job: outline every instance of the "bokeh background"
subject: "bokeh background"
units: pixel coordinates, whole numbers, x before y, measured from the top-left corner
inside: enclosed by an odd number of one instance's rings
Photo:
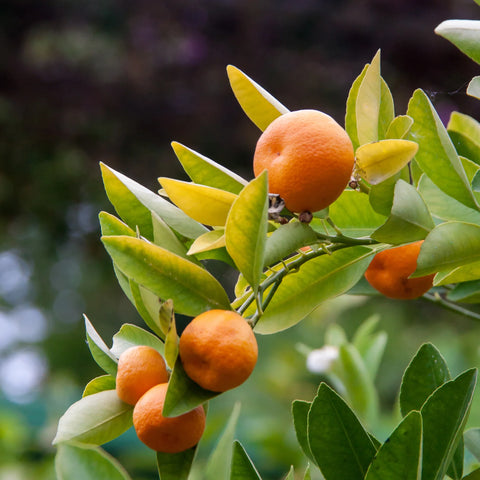
[[[59,416],[79,397],[86,382],[101,373],[86,347],[82,314],[86,313],[106,341],[126,322],[140,324],[141,320],[116,283],[109,258],[100,243],[97,215],[100,210],[113,212],[105,197],[98,164],[102,161],[156,191],[158,175],[185,178],[169,144],[174,139],[251,179],[253,150],[260,131],[243,114],[229,88],[225,68],[229,63],[238,66],[291,109],[318,108],[342,123],[349,86],[378,49],[382,49],[382,73],[395,96],[397,113],[404,113],[410,96],[415,88],[424,88],[445,120],[453,109],[480,118],[479,103],[465,95],[466,84],[479,68],[433,31],[436,25],[448,18],[479,18],[480,8],[471,0],[258,0],[254,2],[235,0],[83,0],[1,0],[0,5],[0,480],[54,479],[52,441]],[[473,321],[420,302],[392,302],[381,298],[343,297],[319,308],[304,323],[282,334],[260,338],[261,356],[258,369],[248,384],[212,403],[207,434],[199,453],[201,460],[211,449],[236,400],[244,400],[238,433],[265,479],[279,479],[293,463],[301,470],[307,465],[296,446],[289,418],[289,405],[294,398],[311,399],[320,379],[305,369],[305,358],[295,346],[300,341],[313,348],[322,346],[324,327],[336,321],[350,333],[371,313],[380,313],[380,327],[390,335],[378,382],[385,419],[377,425],[379,435],[392,425],[401,373],[422,341],[433,341],[446,357],[454,372],[480,364],[478,347],[479,329]],[[130,432],[105,448],[119,458],[135,480],[156,479],[153,455]],[[471,421],[480,426],[480,407],[477,401]]]

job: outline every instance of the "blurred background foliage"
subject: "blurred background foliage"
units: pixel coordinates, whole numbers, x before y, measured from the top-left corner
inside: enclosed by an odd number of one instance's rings
[[[231,63],[245,71],[291,109],[318,108],[342,122],[349,86],[378,48],[382,48],[382,72],[393,92],[398,113],[404,113],[411,93],[418,86],[427,92],[445,121],[452,109],[480,117],[479,103],[465,95],[466,82],[476,73],[476,66],[446,41],[434,35],[433,28],[445,18],[478,18],[480,10],[471,0],[287,0],[249,2],[237,0],[83,0],[1,0],[0,11],[0,480],[54,479],[52,439],[59,416],[80,396],[84,383],[101,372],[90,357],[85,342],[82,313],[86,313],[106,340],[126,322],[141,324],[139,317],[117,286],[109,258],[100,245],[97,212],[110,209],[101,181],[98,164],[100,160],[156,191],[158,175],[185,178],[169,145],[175,139],[251,179],[253,150],[259,132],[242,113],[229,88],[224,66]],[[385,418],[374,427],[380,437],[393,426],[396,395],[404,368],[421,343],[428,340],[438,345],[456,375],[464,368],[480,365],[477,324],[419,301],[401,302],[379,298],[343,297],[319,307],[304,323],[282,334],[260,338],[260,365],[246,385],[213,401],[207,434],[200,450],[200,461],[208,454],[236,399],[244,400],[238,433],[265,479],[279,479],[293,463],[303,469],[306,464],[296,445],[288,408],[294,398],[311,399],[321,377],[305,370],[305,358],[294,346],[299,341],[313,348],[322,346],[324,327],[337,321],[351,334],[372,312],[381,314],[380,327],[390,335],[377,383]],[[152,454],[130,432],[106,447],[122,461],[135,480],[156,478]],[[477,401],[471,416],[472,424],[480,425],[480,406]]]

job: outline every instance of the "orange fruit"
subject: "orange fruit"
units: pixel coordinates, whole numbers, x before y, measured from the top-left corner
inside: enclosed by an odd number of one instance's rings
[[[153,348],[148,346],[135,346],[129,348],[122,353],[119,358],[116,380],[116,389],[118,397],[128,404],[135,405],[142,395],[154,386],[168,381],[168,374],[165,362],[161,354]]]
[[[133,413],[133,424],[138,437],[148,447],[158,452],[169,453],[177,453],[193,447],[199,442],[205,429],[206,417],[204,409],[200,406],[184,414],[174,417],[163,417],[163,407],[168,386],[166,382],[153,387],[145,393],[135,405]]]
[[[290,211],[300,213],[304,211],[314,212],[326,208],[340,196],[350,180],[354,165],[354,152],[351,140],[345,130],[329,115],[315,110],[299,110],[284,114],[274,120],[264,131],[257,142],[253,164],[255,177],[265,170],[268,170],[269,192],[273,194],[279,194]]]
[[[410,244],[385,250],[376,254],[365,272],[365,276],[370,285],[387,297],[395,299],[412,299],[420,297],[430,289],[433,285],[434,274],[416,278],[408,278],[416,270],[417,264],[417,260],[423,240]]]
[[[190,322],[181,334],[179,344],[179,353],[185,372],[192,380],[205,389],[217,392],[222,392],[237,387],[247,379],[255,367],[258,355],[258,348],[254,333],[244,318],[234,311],[218,310],[210,310],[199,315]]]

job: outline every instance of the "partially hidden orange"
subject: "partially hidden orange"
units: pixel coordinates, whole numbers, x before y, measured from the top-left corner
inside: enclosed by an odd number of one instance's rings
[[[192,380],[205,389],[217,392],[222,392],[236,387],[243,383],[251,374],[257,361],[258,353],[258,348],[255,336],[251,328],[244,318],[234,311],[220,310],[211,310],[203,313],[193,319],[182,332],[179,343],[179,354],[185,372]]]
[[[417,269],[417,260],[423,240],[405,245],[384,250],[376,254],[365,272],[365,277],[371,286],[387,297],[395,299],[412,299],[420,297],[430,289],[433,285],[433,279],[435,274],[414,278],[409,278],[412,273]]]
[[[116,380],[116,391],[120,399],[129,404],[135,405],[142,395],[154,386],[168,381],[168,374],[165,361],[160,353],[152,347],[143,345],[130,347],[120,355],[118,364]]]
[[[324,209],[336,200],[344,190],[350,180],[354,165],[354,151],[351,140],[345,130],[330,116],[320,111],[307,109],[290,112],[277,117],[265,130],[260,137],[256,146],[253,165],[255,177],[268,170],[269,193],[280,195],[289,211],[299,213],[306,211],[313,212]]]
[[[174,417],[163,417],[163,407],[168,386],[167,382],[152,388],[145,393],[136,404],[133,413],[133,424],[138,437],[148,447],[158,452],[169,453],[177,453],[193,447],[199,442],[205,429],[206,417],[203,407],[199,406],[184,414]]]

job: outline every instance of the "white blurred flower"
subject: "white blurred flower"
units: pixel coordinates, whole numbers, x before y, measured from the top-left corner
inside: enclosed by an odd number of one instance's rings
[[[308,355],[306,361],[307,369],[313,373],[324,373],[329,371],[333,363],[339,356],[339,351],[338,347],[330,345],[326,345],[319,349],[312,350]]]

